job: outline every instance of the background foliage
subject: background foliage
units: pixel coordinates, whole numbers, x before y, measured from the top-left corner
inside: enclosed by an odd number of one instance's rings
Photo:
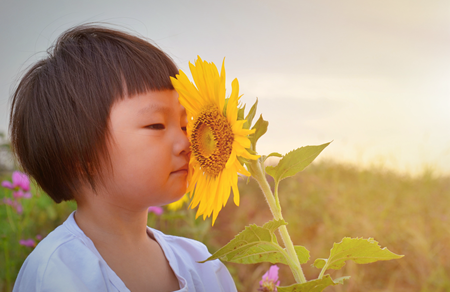
[[[353,276],[345,284],[327,288],[325,291],[346,291],[350,292],[365,291],[450,291],[450,250],[450,177],[435,176],[431,169],[424,169],[423,174],[415,177],[404,176],[377,168],[363,170],[323,160],[321,163],[314,163],[293,178],[282,182],[280,186],[280,199],[284,212],[283,216],[289,224],[287,227],[294,242],[310,249],[312,259],[319,257],[328,257],[333,242],[338,242],[344,237],[373,237],[383,246],[388,246],[391,251],[406,256],[400,260],[360,265],[349,262],[341,271],[329,271],[334,279],[346,275]],[[267,206],[255,181],[251,180],[249,184],[241,183],[240,188],[242,193],[241,206],[237,208],[231,204],[222,211],[210,237],[213,244],[223,245],[250,222],[260,226],[272,218]],[[236,274],[237,282],[241,284],[239,291],[256,291],[261,276],[271,265],[243,265],[226,263]],[[293,279],[287,266],[280,265],[280,275],[281,285],[292,283]],[[310,266],[312,260],[303,267],[307,279],[316,278],[320,271]]]

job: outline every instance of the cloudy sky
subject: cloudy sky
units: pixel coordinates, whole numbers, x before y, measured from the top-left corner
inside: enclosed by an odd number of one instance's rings
[[[260,106],[258,111],[270,122],[269,131],[260,142],[258,151],[262,154],[275,151],[284,153],[301,146],[333,142],[323,153],[323,157],[368,167],[376,165],[408,173],[418,173],[426,166],[450,175],[450,1],[426,0],[365,0],[303,0],[279,1],[253,0],[225,1],[203,0],[129,1],[109,0],[88,1],[46,0],[37,1],[0,0],[0,131],[7,132],[9,99],[18,79],[27,67],[46,55],[46,51],[61,32],[75,25],[98,21],[111,23],[117,27],[151,39],[170,55],[182,70],[187,71],[189,61],[194,61],[197,55],[208,61],[220,64],[225,56],[228,82],[235,78],[239,80],[244,103],[253,103],[258,96]]]

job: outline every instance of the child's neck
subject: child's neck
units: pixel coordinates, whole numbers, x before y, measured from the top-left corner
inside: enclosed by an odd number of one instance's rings
[[[134,210],[129,210],[121,206],[102,201],[99,195],[94,201],[84,202],[78,202],[78,208],[75,214],[75,220],[80,228],[93,242],[96,248],[108,265],[112,269],[131,291],[173,291],[179,289],[179,283],[159,244],[147,234],[147,210],[138,211]]]
[[[130,247],[148,241],[147,228],[147,210],[143,210],[139,212],[135,210],[128,210],[122,206],[118,206],[104,201],[97,197],[93,202],[79,201],[75,217],[77,224],[84,233],[95,243],[110,243],[112,242]]]

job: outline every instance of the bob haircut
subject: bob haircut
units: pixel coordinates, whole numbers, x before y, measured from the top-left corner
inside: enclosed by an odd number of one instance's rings
[[[95,25],[88,24],[75,27],[63,33],[52,47],[47,50],[48,57],[39,61],[25,73],[12,97],[9,127],[13,151],[24,172],[32,176],[41,188],[57,203],[73,199],[81,183],[88,183],[96,193],[97,178],[103,181],[103,161],[111,168],[107,144],[110,138],[108,124],[111,107],[116,101],[150,91],[173,90],[169,76],[175,77],[178,70],[172,59],[155,46],[138,37],[119,31]]]

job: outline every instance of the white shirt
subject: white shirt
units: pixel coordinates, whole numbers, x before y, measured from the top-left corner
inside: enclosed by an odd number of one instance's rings
[[[101,256],[90,239],[86,236],[76,223],[73,212],[64,223],[42,240],[27,258],[21,268],[14,287],[13,292],[74,292],[91,291],[126,292],[130,291],[123,282],[108,265]],[[177,292],[222,292],[237,291],[233,280],[226,267],[218,260],[211,261],[201,264],[196,262],[204,260],[210,256],[206,246],[197,241],[181,237],[166,235],[159,231],[148,227],[161,247],[167,259],[179,282],[180,288]]]

